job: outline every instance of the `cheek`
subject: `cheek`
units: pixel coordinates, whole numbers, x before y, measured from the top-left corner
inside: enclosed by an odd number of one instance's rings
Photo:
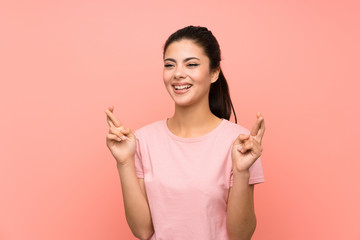
[[[165,85],[171,84],[170,83],[170,78],[171,80],[169,73],[167,72],[163,72],[163,81]]]
[[[191,77],[199,83],[197,84],[202,84],[206,85],[210,83],[211,80],[209,74],[205,73],[207,72],[200,71],[196,71],[198,72],[193,72],[191,76],[193,76]]]
[[[163,71],[163,79],[164,83],[169,83],[171,79],[172,75],[173,74],[169,71]]]

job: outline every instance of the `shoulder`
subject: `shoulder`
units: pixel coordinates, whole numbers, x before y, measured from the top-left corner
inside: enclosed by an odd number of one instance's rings
[[[134,133],[136,137],[140,137],[142,136],[155,134],[161,130],[163,129],[163,125],[165,121],[165,119],[161,119],[161,120],[156,121],[143,126],[137,129],[136,129]]]
[[[228,120],[224,119],[224,128],[227,133],[236,135],[237,137],[240,134],[246,134],[246,135],[250,134],[250,130],[245,127],[237,123],[232,122]]]

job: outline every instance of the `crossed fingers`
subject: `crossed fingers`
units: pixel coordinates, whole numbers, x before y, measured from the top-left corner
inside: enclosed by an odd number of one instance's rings
[[[256,141],[257,139],[260,144],[261,144],[262,140],[265,130],[265,124],[264,119],[259,111],[257,114],[257,120],[255,124],[253,126],[250,134],[255,137]]]
[[[240,145],[242,145],[237,149],[239,149],[241,153],[245,153],[249,150],[252,150],[250,151],[256,154],[254,155],[258,155],[262,153],[262,147],[260,143],[254,137],[250,135],[246,135],[242,134],[239,137],[240,141]]]
[[[121,123],[116,117],[113,113],[113,111],[114,107],[112,106],[105,110],[105,112],[107,116],[107,121],[109,125],[110,128],[109,131],[110,138],[117,138],[115,139],[119,141],[122,140],[126,140],[127,138],[124,134],[124,132],[128,132],[130,130],[127,128],[123,127]]]
[[[259,111],[257,114],[257,120],[255,124],[254,124],[250,133],[250,135],[241,134],[239,135],[239,139],[241,146],[242,147],[239,147],[240,152],[244,153],[248,151],[249,150],[257,155],[261,154],[263,149],[262,148],[261,144],[262,140],[265,130],[265,125],[264,120]]]
[[[113,106],[109,107],[109,108],[105,110],[105,112],[107,115],[107,121],[110,127],[114,126],[116,127],[120,127],[122,125],[120,121],[115,117],[112,111],[113,111]]]

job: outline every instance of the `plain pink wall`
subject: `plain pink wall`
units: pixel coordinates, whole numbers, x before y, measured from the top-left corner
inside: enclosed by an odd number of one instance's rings
[[[222,48],[223,59],[222,66],[228,81],[239,124],[251,129],[258,110],[263,114],[267,127],[264,138],[263,166],[266,182],[255,187],[256,213],[259,222],[253,240],[360,239],[359,146],[359,77],[360,55],[359,4],[355,1],[208,1],[79,1],[21,1],[1,0],[0,5],[0,107],[1,113],[0,138],[0,239],[8,240],[133,239],[125,219],[119,178],[114,161],[104,142],[108,128],[104,111],[107,106],[114,105],[116,115],[128,126],[134,130],[146,124],[173,115],[173,103],[162,83],[162,46],[168,36],[177,29],[191,24],[207,26],[215,34]]]

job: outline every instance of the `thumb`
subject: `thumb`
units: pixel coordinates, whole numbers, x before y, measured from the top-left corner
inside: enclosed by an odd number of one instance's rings
[[[250,137],[250,135],[240,134],[236,139],[234,142],[234,144],[240,144],[246,140]]]
[[[122,134],[123,133],[125,135],[130,136],[128,137],[133,137],[134,135],[130,128],[128,127],[122,127],[124,128],[120,130]]]

